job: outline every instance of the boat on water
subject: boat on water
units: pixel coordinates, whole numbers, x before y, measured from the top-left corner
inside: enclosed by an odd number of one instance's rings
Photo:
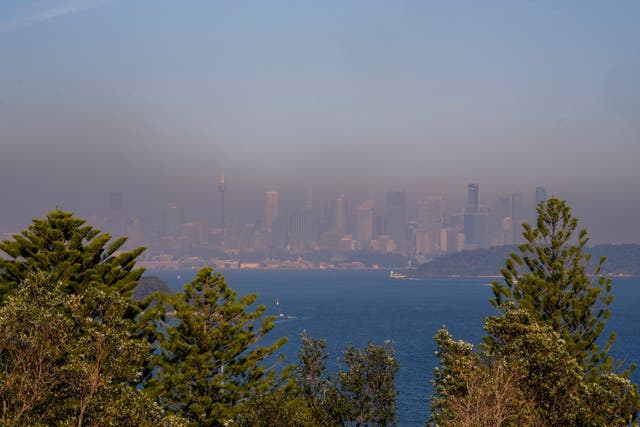
[[[393,279],[400,279],[407,278],[408,276],[408,275],[400,273],[395,272],[392,270],[391,269],[389,277]]]

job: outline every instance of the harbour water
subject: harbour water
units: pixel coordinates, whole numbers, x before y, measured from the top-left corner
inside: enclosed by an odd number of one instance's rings
[[[484,317],[496,313],[488,301],[491,296],[491,279],[482,278],[404,279],[391,279],[387,270],[228,270],[222,272],[230,286],[240,295],[255,293],[259,294],[258,303],[266,306],[266,313],[278,316],[276,326],[265,343],[281,336],[288,336],[289,340],[282,350],[286,357],[285,363],[295,363],[302,330],[306,330],[309,335],[326,340],[330,356],[328,361],[329,369],[336,369],[336,361],[347,344],[363,347],[370,341],[380,344],[389,339],[393,341],[400,367],[395,383],[399,391],[398,416],[400,426],[424,426],[429,413],[428,405],[433,369],[437,364],[433,336],[442,325],[446,325],[455,338],[478,344],[482,335],[482,322]],[[614,330],[618,337],[611,354],[629,363],[640,360],[640,278],[615,278],[613,284],[614,301],[611,307],[612,312],[605,335]],[[155,275],[168,282],[177,291],[195,276],[196,271],[180,271],[180,280],[175,271],[148,271],[146,275]],[[631,377],[634,382],[640,382],[640,375],[637,370]]]

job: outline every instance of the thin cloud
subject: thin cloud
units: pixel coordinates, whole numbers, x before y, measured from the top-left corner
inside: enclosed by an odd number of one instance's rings
[[[4,32],[21,28],[33,25],[53,19],[62,17],[87,10],[97,8],[113,2],[114,0],[83,0],[78,1],[68,2],[57,7],[44,10],[29,16],[19,18],[9,21],[0,22],[0,32]]]

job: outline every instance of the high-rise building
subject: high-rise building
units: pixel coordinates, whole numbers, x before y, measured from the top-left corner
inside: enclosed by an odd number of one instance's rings
[[[265,205],[264,222],[263,226],[265,231],[270,232],[272,231],[272,225],[275,219],[278,215],[278,193],[275,191],[266,191],[265,194]]]
[[[458,250],[457,238],[458,232],[456,228],[452,227],[447,227],[441,229],[440,236],[440,249],[442,253],[452,253]]]
[[[430,255],[435,254],[438,250],[437,240],[436,232],[430,229],[423,229],[421,230],[416,230],[415,235],[415,253],[421,255]]]
[[[475,183],[468,183],[468,199],[466,212],[471,213],[475,213],[479,212],[479,184]]]
[[[442,196],[433,196],[418,202],[418,221],[421,227],[434,230],[435,232],[439,232],[439,230],[442,226],[444,221],[444,200]]]
[[[480,209],[479,196],[479,184],[471,182],[468,186],[468,200],[466,209],[464,209],[462,221],[462,230],[464,234],[464,248],[468,250],[471,249],[477,249],[486,247],[488,242],[487,213],[486,209]]]
[[[395,242],[398,248],[401,252],[404,251],[406,245],[407,227],[406,194],[404,191],[389,191],[387,194],[387,232]]]
[[[341,235],[346,233],[347,229],[347,221],[346,202],[344,194],[340,194],[333,202],[334,226],[335,230]]]
[[[527,222],[527,218],[523,195],[520,193],[513,193],[511,196],[511,210],[512,234],[513,244],[519,244],[524,242],[524,238],[522,236],[523,229],[522,225]]]
[[[463,231],[465,238],[465,249],[471,250],[483,248],[487,246],[486,225],[486,213],[482,212],[465,212],[463,219]]]
[[[536,207],[538,206],[541,201],[546,201],[547,197],[546,194],[546,190],[544,186],[537,186],[536,189],[536,194],[535,198],[536,202]]]
[[[184,222],[183,214],[181,208],[177,205],[173,203],[169,203],[163,212],[163,235],[167,237],[177,237],[180,233],[181,224]]]
[[[314,242],[314,225],[312,216],[310,210],[304,209],[293,214],[290,219],[289,230],[289,244],[293,250],[300,251],[311,247]]]
[[[308,189],[306,194],[305,201],[305,210],[311,211],[313,208],[313,194],[311,189]]]
[[[227,185],[224,178],[224,173],[223,173],[220,178],[218,185],[218,190],[220,194],[221,198],[220,222],[220,227],[223,231],[224,233],[225,225],[225,208],[224,197],[225,193],[227,190]]]
[[[357,241],[366,242],[373,240],[374,220],[374,209],[375,203],[373,200],[369,200],[359,205],[354,209],[355,219],[355,237]]]

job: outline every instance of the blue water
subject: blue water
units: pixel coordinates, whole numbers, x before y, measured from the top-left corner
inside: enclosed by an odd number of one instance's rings
[[[281,349],[289,363],[295,363],[300,343],[300,332],[306,329],[309,335],[326,340],[330,356],[330,368],[335,369],[335,362],[347,343],[363,348],[369,340],[381,345],[387,339],[393,340],[400,368],[395,382],[399,391],[398,416],[400,426],[424,426],[429,413],[428,401],[431,390],[430,382],[436,362],[433,336],[444,323],[454,337],[473,343],[478,343],[482,334],[483,317],[496,313],[487,300],[492,296],[489,279],[436,279],[402,280],[389,279],[387,271],[348,271],[344,270],[306,271],[272,271],[230,270],[223,273],[228,283],[240,295],[255,293],[259,294],[258,303],[266,305],[267,314],[284,315],[270,334],[273,340],[286,335],[290,341]],[[616,357],[633,363],[640,360],[640,278],[614,279],[613,290],[615,297],[607,330],[617,332],[618,337],[612,353]],[[177,291],[195,276],[195,271],[181,272],[179,281],[175,272],[155,271],[146,274],[158,276],[167,281]],[[640,372],[636,371],[631,377],[634,382],[640,382]]]

